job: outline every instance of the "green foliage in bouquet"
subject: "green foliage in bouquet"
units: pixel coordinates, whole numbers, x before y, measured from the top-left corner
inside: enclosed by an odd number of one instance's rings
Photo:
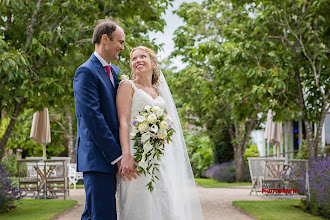
[[[164,153],[166,145],[172,141],[171,137],[175,131],[172,122],[171,118],[167,115],[166,110],[157,106],[152,107],[150,106],[146,106],[143,111],[140,112],[138,116],[135,117],[131,125],[131,131],[130,133],[131,139],[135,141],[133,148],[135,150],[134,155],[135,160],[138,161],[138,172],[151,177],[150,182],[146,185],[149,191],[153,191],[154,187],[155,180],[159,179],[156,174],[159,169],[158,169],[161,158]]]

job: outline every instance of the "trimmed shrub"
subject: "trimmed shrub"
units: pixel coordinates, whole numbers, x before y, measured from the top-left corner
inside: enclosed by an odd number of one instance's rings
[[[234,161],[230,161],[232,162],[226,162],[218,164],[215,164],[211,167],[205,171],[203,175],[207,177],[208,178],[213,179],[218,181],[223,182],[231,183],[236,181],[236,169]],[[244,181],[247,182],[251,181],[250,176],[249,170],[248,170],[247,166],[244,166]]]
[[[195,177],[202,177],[204,171],[210,167],[213,163],[213,152],[209,137],[205,135],[201,134],[186,133],[185,138],[187,149],[191,164],[193,172]]]

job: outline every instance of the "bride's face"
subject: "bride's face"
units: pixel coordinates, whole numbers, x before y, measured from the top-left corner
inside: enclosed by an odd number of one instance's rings
[[[138,75],[142,73],[148,73],[152,75],[153,70],[154,66],[152,62],[148,53],[141,49],[137,49],[132,53],[131,60],[132,69],[134,73],[134,74]]]

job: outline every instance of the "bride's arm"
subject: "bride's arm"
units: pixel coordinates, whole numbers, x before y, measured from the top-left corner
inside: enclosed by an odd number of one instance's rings
[[[131,180],[131,177],[137,178],[135,173],[137,172],[136,163],[133,158],[130,151],[130,139],[129,135],[130,121],[131,108],[132,102],[133,90],[131,84],[127,81],[123,81],[118,90],[116,100],[116,104],[119,122],[119,135],[122,152],[121,167],[120,165],[119,171],[123,179],[127,179]]]

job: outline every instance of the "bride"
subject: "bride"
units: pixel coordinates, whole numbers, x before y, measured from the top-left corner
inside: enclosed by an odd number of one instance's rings
[[[157,61],[157,57],[153,50],[143,46],[139,46],[131,51],[130,56],[130,63],[132,70],[132,76],[133,80],[126,80],[122,81],[118,90],[116,101],[119,123],[120,140],[122,151],[122,157],[121,166],[118,173],[122,176],[118,180],[117,199],[118,197],[118,219],[123,220],[189,220],[194,219],[198,220],[203,219],[202,212],[187,152],[177,111],[169,89],[164,77],[160,70]],[[152,106],[166,107],[168,114],[173,120],[175,132],[171,138],[172,140],[165,148],[165,152],[161,159],[157,176],[160,179],[155,181],[154,185],[154,189],[151,193],[146,186],[150,180],[150,176],[137,175],[136,163],[133,158],[134,152],[133,146],[135,141],[130,140],[129,131],[131,122],[147,105]]]

